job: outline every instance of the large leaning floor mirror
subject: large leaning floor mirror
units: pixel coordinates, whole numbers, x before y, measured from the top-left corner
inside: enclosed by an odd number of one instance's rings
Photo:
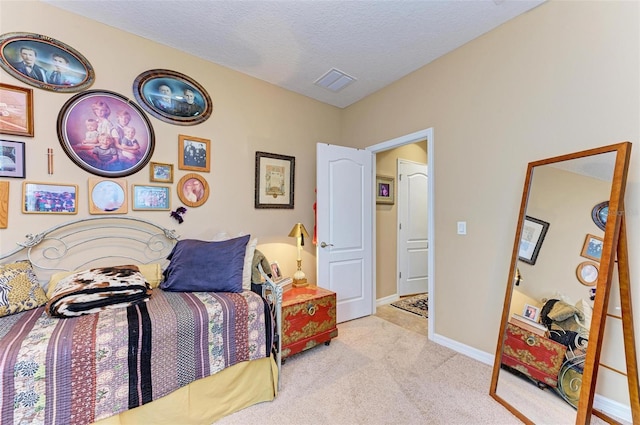
[[[619,416],[594,407],[594,399],[610,401],[612,406],[623,406],[632,418],[623,419],[640,425],[640,407],[637,363],[631,304],[624,201],[631,142],[617,144],[533,162],[528,165],[510,268],[490,391],[492,396],[526,424],[562,424],[617,423]]]

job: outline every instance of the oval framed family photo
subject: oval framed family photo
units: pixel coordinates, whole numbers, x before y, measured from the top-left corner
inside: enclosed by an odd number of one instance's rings
[[[67,156],[77,165],[89,173],[104,177],[121,177],[133,174],[141,170],[149,161],[154,151],[155,141],[154,131],[149,120],[140,107],[129,99],[115,92],[96,90],[90,90],[75,95],[64,104],[59,113],[57,123],[58,138]]]
[[[134,79],[133,90],[134,96],[140,105],[153,116],[163,121],[179,125],[194,125],[202,123],[211,116],[213,108],[210,96],[202,86],[190,77],[175,71],[159,69],[144,72]]]
[[[95,80],[95,74],[93,68],[89,62],[81,53],[64,43],[47,36],[32,33],[20,32],[13,32],[0,35],[0,67],[19,80],[34,87],[57,92],[78,92],[89,88]]]

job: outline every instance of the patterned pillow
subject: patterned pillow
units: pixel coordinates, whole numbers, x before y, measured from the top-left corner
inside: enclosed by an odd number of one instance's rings
[[[0,266],[0,317],[6,316],[39,307],[47,302],[47,298],[34,273],[30,261],[22,261]]]

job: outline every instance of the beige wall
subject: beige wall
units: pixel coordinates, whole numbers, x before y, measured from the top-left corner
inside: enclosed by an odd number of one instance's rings
[[[183,237],[207,238],[220,230],[251,232],[260,238],[260,246],[270,258],[279,261],[285,274],[294,273],[295,244],[286,235],[297,220],[312,228],[315,179],[315,143],[319,141],[365,147],[430,127],[434,127],[434,168],[429,172],[435,183],[435,293],[436,333],[487,353],[494,352],[525,169],[529,161],[625,140],[640,141],[639,117],[639,5],[635,2],[563,2],[551,1],[507,23],[342,111],[161,45],[76,16],[39,2],[1,2],[0,32],[25,31],[48,35],[67,43],[85,55],[97,71],[93,89],[107,89],[132,97],[132,80],[144,70],[166,68],[190,75],[207,89],[214,103],[214,115],[200,126],[179,127],[150,118],[156,132],[156,149],[152,161],[177,163],[177,136],[183,134],[211,139],[213,154],[210,174],[204,174],[211,187],[210,200],[202,207],[189,209],[185,223],[179,226],[163,212],[130,212],[179,230]],[[56,115],[70,95],[34,89],[36,138],[3,137],[27,142],[28,181],[80,183],[80,217],[87,216],[86,181],[91,176],[74,165],[62,151],[56,137]],[[259,150],[296,156],[295,210],[254,210],[253,205],[254,154]],[[627,220],[634,303],[640,303],[638,281],[640,258],[639,146],[633,152],[627,196]],[[0,230],[0,250],[5,251],[25,234],[69,220],[67,216],[23,215],[19,210],[22,180],[11,179],[9,229]],[[311,280],[315,278],[313,245],[307,244],[302,262]],[[56,172],[51,176],[46,174],[46,148],[54,148]],[[148,184],[148,168],[126,179],[130,183]],[[460,219],[468,222],[468,235],[456,236],[456,224]],[[0,70],[0,81],[21,86],[25,85]],[[176,169],[176,180],[186,173]],[[472,321],[465,311],[475,311]],[[640,316],[634,320],[639,329]]]
[[[292,275],[295,270],[296,242],[287,236],[293,224],[300,221],[309,229],[313,229],[313,204],[315,200],[315,146],[318,141],[336,143],[339,139],[340,110],[261,81],[150,41],[74,15],[40,2],[2,2],[0,17],[1,32],[31,32],[47,35],[66,43],[83,54],[95,69],[96,79],[91,89],[111,90],[133,99],[132,83],[137,75],[151,69],[170,69],[186,74],[205,87],[212,99],[214,110],[211,118],[197,126],[176,126],[149,116],[156,135],[156,143],[152,161],[174,163],[174,183],[189,171],[177,170],[178,134],[211,139],[212,154],[211,173],[202,173],[210,185],[210,197],[202,207],[188,209],[184,223],[179,225],[165,212],[129,212],[129,215],[140,216],[177,230],[184,237],[207,239],[222,230],[236,233],[242,231],[256,235],[259,239],[259,246],[271,260],[278,260],[285,274]],[[1,138],[26,142],[27,181],[79,183],[79,218],[88,216],[87,179],[92,176],[72,163],[62,150],[56,135],[56,122],[58,111],[73,94],[61,94],[34,88],[35,138],[7,136]],[[254,168],[256,151],[264,151],[296,157],[295,210],[254,210]],[[22,179],[10,179],[9,228],[0,231],[0,252],[7,251],[28,232],[40,231],[73,217],[26,214],[20,212]],[[308,244],[304,247],[303,266],[310,281],[315,281],[315,246]],[[149,184],[149,171],[146,167],[139,172],[126,178],[129,184]],[[49,177],[46,167],[46,148],[54,148],[55,173]],[[0,79],[3,83],[29,87],[1,70]],[[176,182],[172,186],[172,210],[181,205],[175,193]]]
[[[397,294],[397,221],[398,197],[397,190],[398,186],[397,177],[397,159],[404,159],[419,163],[427,164],[427,142],[423,141],[403,146],[376,154],[376,174],[394,177],[396,181],[396,191],[395,198],[396,202],[392,205],[382,204],[376,206],[376,287],[375,298],[380,299]]]
[[[640,220],[639,216],[640,152],[640,100],[639,95],[640,56],[639,6],[638,2],[570,2],[550,1],[482,36],[346,109],[343,114],[342,140],[356,147],[366,147],[423,129],[434,127],[434,167],[429,171],[435,185],[435,333],[488,353],[495,352],[503,300],[526,166],[531,161],[626,140],[634,142],[626,200],[633,301],[640,306]],[[467,221],[468,235],[456,235],[457,220]],[[636,329],[640,329],[640,315],[635,316]],[[468,316],[467,311],[474,311],[473,320]]]

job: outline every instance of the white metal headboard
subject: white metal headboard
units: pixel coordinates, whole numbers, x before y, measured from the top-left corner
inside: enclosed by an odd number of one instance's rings
[[[30,260],[33,266],[38,270],[39,280],[44,281],[41,271],[68,271],[107,265],[124,264],[147,264],[157,262],[164,263],[179,237],[174,230],[167,229],[150,221],[139,218],[119,216],[87,218],[76,220],[58,225],[37,234],[26,234],[25,241],[17,243],[18,247],[11,251],[0,255],[0,261],[13,257]]]

